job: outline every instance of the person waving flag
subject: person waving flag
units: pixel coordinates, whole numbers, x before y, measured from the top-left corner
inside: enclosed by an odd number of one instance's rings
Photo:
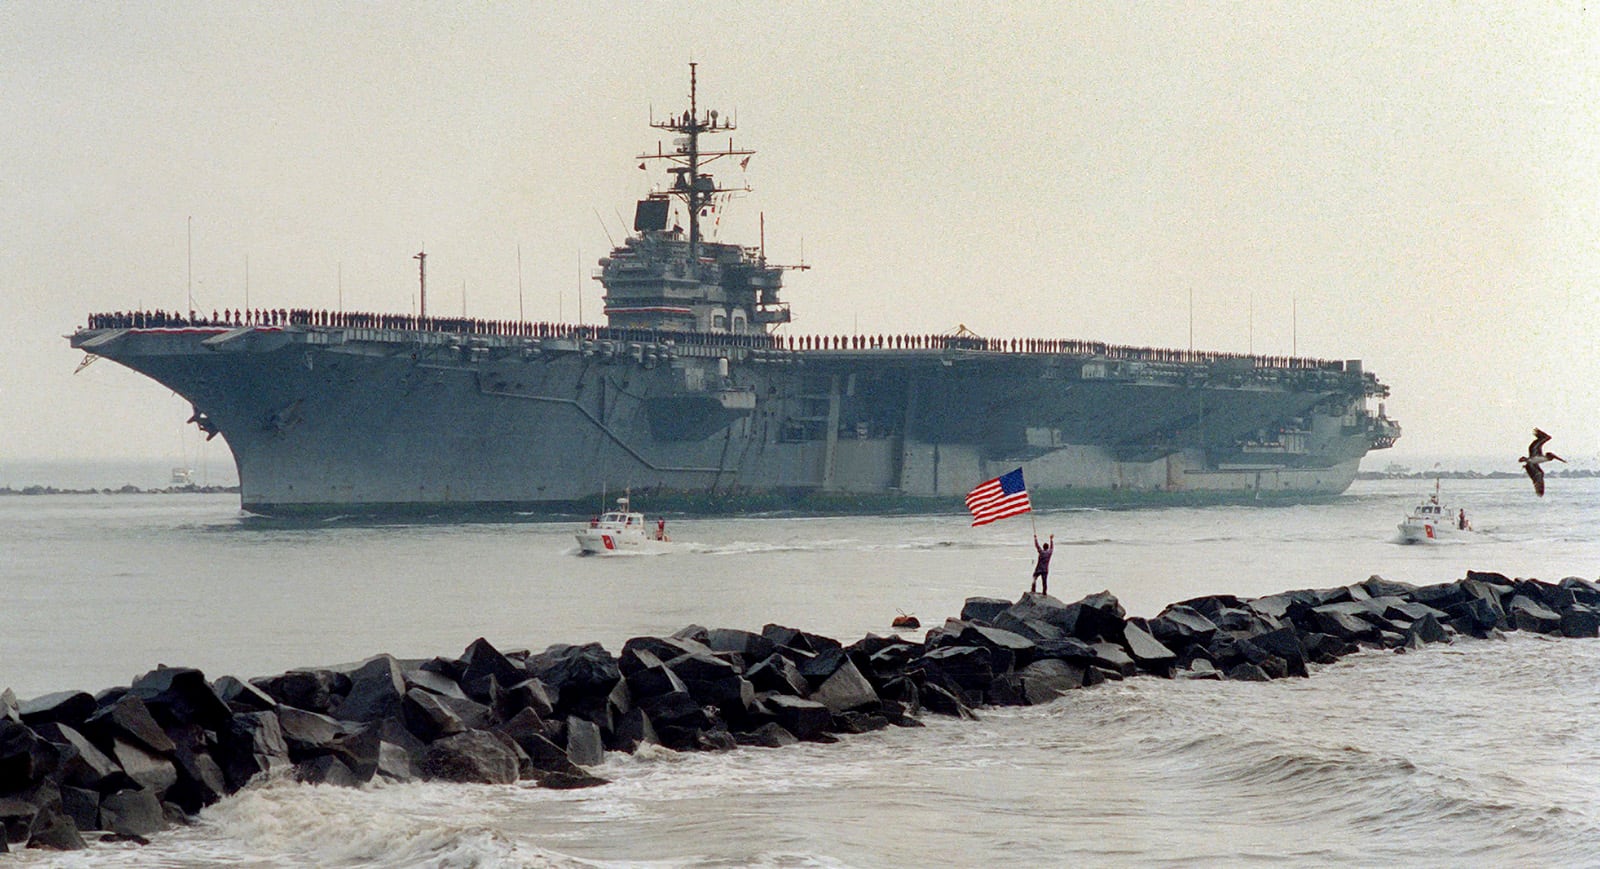
[[[1031,511],[1031,502],[1024,483],[1021,467],[1010,472],[980,484],[967,495],[965,501],[967,507],[973,516],[972,526],[986,525],[997,520]]]

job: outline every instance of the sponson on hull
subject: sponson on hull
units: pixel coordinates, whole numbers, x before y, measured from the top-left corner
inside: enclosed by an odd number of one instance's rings
[[[607,327],[420,316],[298,310],[96,314],[70,338],[73,346],[148,375],[192,401],[194,424],[227,440],[237,463],[243,508],[263,514],[536,509],[579,512],[605,489],[647,491],[658,507],[701,512],[784,506],[824,509],[949,509],[975,482],[1025,463],[1035,501],[1306,498],[1344,492],[1366,452],[1393,444],[1400,426],[1368,405],[1389,392],[1360,362],[1137,348],[1067,338],[995,339],[970,333],[825,336],[792,333],[790,308],[780,297],[786,267],[769,262],[763,250],[707,237],[728,192],[712,173],[754,153],[734,146],[730,118],[700,108],[692,63],[688,109],[651,124],[673,138],[637,158],[665,169],[659,190],[637,203],[632,233],[599,261]]]

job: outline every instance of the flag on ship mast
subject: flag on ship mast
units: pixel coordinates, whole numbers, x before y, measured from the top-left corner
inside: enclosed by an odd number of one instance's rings
[[[965,501],[967,507],[973,516],[972,526],[984,525],[1005,518],[1031,512],[1031,502],[1024,483],[1022,467],[980,484],[967,495]]]

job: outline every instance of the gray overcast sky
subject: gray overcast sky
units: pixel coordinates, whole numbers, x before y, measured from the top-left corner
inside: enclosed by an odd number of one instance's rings
[[[1360,359],[1394,389],[1387,408],[1406,428],[1401,445],[1366,464],[1500,456],[1511,471],[1535,424],[1557,436],[1551,447],[1592,467],[1600,461],[1600,12],[1576,3],[1004,3],[244,3],[76,4],[25,0],[0,7],[0,459],[165,458],[176,453],[189,407],[165,389],[107,361],[73,376],[80,357],[63,339],[91,311],[186,306],[190,222],[196,307],[237,308],[252,305],[410,312],[416,303],[415,251],[429,250],[430,311],[517,317],[519,244],[527,318],[576,320],[597,314],[600,289],[588,276],[651,179],[632,158],[658,142],[647,118],[686,107],[688,61],[699,61],[701,105],[738,116],[735,144],[759,150],[744,176],[754,188],[723,226],[723,238],[755,244],[757,215],[765,213],[769,257],[814,267],[787,280],[796,333],[946,332],[961,323],[985,335],[1082,338],[1137,345],[1187,347],[1204,349]]]

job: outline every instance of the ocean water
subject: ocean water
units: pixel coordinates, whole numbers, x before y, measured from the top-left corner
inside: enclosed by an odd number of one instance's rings
[[[1315,670],[1310,679],[1256,684],[1137,679],[1078,692],[1042,707],[983,711],[979,722],[926,718],[928,727],[846,737],[837,744],[711,754],[611,754],[598,772],[613,783],[584,791],[423,783],[350,789],[264,782],[204,811],[195,825],[159,835],[147,846],[101,845],[68,855],[31,852],[0,859],[31,866],[676,866],[1281,865],[1600,865],[1600,642],[1510,634],[1505,640],[1464,641],[1403,655],[1370,651]],[[123,684],[161,662],[246,677],[388,653],[406,657],[458,654],[479,635],[505,650],[598,640],[615,652],[629,636],[670,633],[688,624],[756,629],[771,621],[854,641],[905,611],[935,625],[971,596],[1015,597],[1027,588],[1033,527],[1058,539],[1050,591],[1064,601],[1110,589],[1132,615],[1154,616],[1165,604],[1207,593],[1252,595],[1357,582],[1373,574],[1420,584],[1460,578],[1470,568],[1544,579],[1600,575],[1600,480],[1553,480],[1543,500],[1522,480],[1444,481],[1443,500],[1466,509],[1479,531],[1459,544],[1397,545],[1394,525],[1433,485],[1417,481],[1360,482],[1335,502],[1301,506],[1049,511],[972,529],[963,516],[668,520],[681,551],[655,557],[577,558],[571,524],[530,519],[473,523],[270,522],[240,514],[233,495],[0,497],[0,683],[22,696]]]

